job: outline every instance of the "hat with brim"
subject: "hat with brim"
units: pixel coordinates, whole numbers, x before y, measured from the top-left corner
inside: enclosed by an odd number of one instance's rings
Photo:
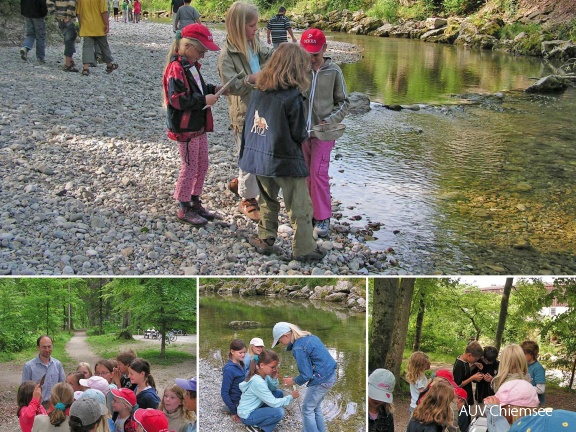
[[[565,410],[557,410],[545,409],[535,414],[523,417],[512,424],[508,432],[525,432],[529,431],[536,432],[567,432],[576,430],[576,413]]]
[[[388,369],[375,369],[370,375],[368,381],[368,394],[371,399],[382,402],[389,403],[393,403],[393,392],[395,384],[395,377]]]
[[[261,347],[265,347],[265,345],[262,339],[256,337],[251,339],[249,345],[251,345]]]
[[[530,407],[535,408],[539,406],[539,401],[536,389],[530,382],[522,379],[518,379],[516,380],[508,381],[501,385],[495,395],[500,401],[500,405],[510,405],[522,407]]]
[[[129,389],[130,388],[123,388],[119,389],[111,389],[113,396],[123,400],[133,407],[137,404],[137,400],[134,391]]]
[[[288,333],[292,330],[287,322],[279,322],[274,325],[273,330],[273,343],[270,348],[274,348],[277,345],[278,341],[284,334]]]
[[[69,414],[80,419],[82,426],[87,426],[95,423],[104,415],[108,414],[108,408],[104,405],[100,404],[96,399],[89,397],[82,397],[73,402],[70,408]]]
[[[158,432],[168,430],[168,421],[166,415],[162,411],[155,409],[147,408],[149,409],[144,409],[140,408],[135,411],[133,416],[136,422],[143,428],[145,432]]]
[[[178,386],[185,390],[192,391],[197,391],[197,382],[195,377],[191,379],[188,379],[176,378],[175,381]]]
[[[196,23],[185,26],[181,31],[181,37],[184,38],[197,40],[199,42],[207,49],[211,51],[219,51],[220,47],[214,43],[212,35],[208,28],[201,24]]]
[[[454,380],[453,373],[448,370],[438,370],[435,374],[436,377],[444,378],[445,379],[454,387],[459,387],[459,386]]]

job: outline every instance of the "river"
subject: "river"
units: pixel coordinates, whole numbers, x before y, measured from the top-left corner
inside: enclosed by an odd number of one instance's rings
[[[343,220],[362,228],[368,222],[384,224],[366,240],[373,248],[384,249],[391,247],[398,257],[400,274],[572,274],[576,271],[574,240],[576,232],[576,145],[576,90],[572,88],[558,95],[528,95],[522,91],[537,78],[551,73],[551,68],[540,58],[516,57],[505,54],[403,39],[366,37],[332,32],[327,39],[354,43],[365,50],[360,63],[342,65],[349,90],[367,94],[373,103],[370,113],[346,117],[347,132],[337,142],[331,169],[333,198],[339,202]],[[389,111],[380,104],[420,104],[421,110]]]

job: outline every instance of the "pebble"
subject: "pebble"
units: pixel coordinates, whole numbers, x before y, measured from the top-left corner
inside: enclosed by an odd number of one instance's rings
[[[330,254],[318,264],[290,260],[294,232],[282,205],[276,246],[283,252],[271,258],[257,253],[246,241],[257,233],[257,226],[238,212],[238,201],[226,188],[227,182],[238,174],[225,97],[212,108],[216,132],[208,134],[210,164],[202,197],[204,207],[219,213],[221,218],[201,228],[181,224],[176,217],[177,205],[172,197],[179,170],[179,156],[175,144],[166,137],[165,115],[160,98],[162,70],[173,35],[170,24],[142,22],[138,25],[128,25],[111,20],[109,42],[119,69],[107,75],[103,64],[93,68],[90,76],[63,72],[62,41],[57,38],[47,48],[47,63],[41,66],[19,60],[18,46],[0,47],[0,67],[2,71],[0,130],[0,274],[131,275],[322,275],[386,274],[399,271],[388,264],[385,256],[361,243],[348,226],[335,222],[329,238],[317,242]],[[218,53],[208,52],[202,62],[202,73],[207,83],[218,84],[217,63]],[[331,40],[328,53],[338,61],[349,61],[354,46]],[[222,47],[226,36],[224,30],[212,29],[214,41]],[[79,44],[75,58],[80,64],[82,48]],[[21,95],[21,88],[26,88],[27,98]]]

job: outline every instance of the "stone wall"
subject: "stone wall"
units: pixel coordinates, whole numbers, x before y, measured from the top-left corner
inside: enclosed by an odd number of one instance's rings
[[[366,291],[364,286],[362,287],[355,286],[353,282],[349,280],[338,280],[335,285],[326,285],[318,286],[289,284],[289,282],[272,279],[244,279],[240,280],[234,279],[223,279],[217,282],[205,284],[201,285],[199,289],[201,293],[206,292],[222,295],[238,294],[241,296],[257,296],[280,297],[299,299],[304,299],[328,302],[337,303],[355,312],[366,312]]]

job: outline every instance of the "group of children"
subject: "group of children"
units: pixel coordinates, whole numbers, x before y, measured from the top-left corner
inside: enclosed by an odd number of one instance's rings
[[[223,377],[221,389],[221,396],[235,422],[244,424],[251,431],[255,431],[259,428],[266,432],[272,432],[285,414],[283,407],[287,406],[295,399],[299,398],[298,386],[307,385],[306,393],[301,404],[303,430],[311,432],[322,432],[326,430],[321,405],[328,391],[336,382],[336,362],[318,337],[289,322],[277,322],[272,331],[274,341],[271,348],[275,347],[278,343],[285,346],[287,351],[292,351],[300,375],[293,377],[284,376],[282,384],[292,388],[286,396],[279,386],[278,356],[272,349],[266,349],[262,338],[254,338],[250,341],[248,352],[243,340],[235,339],[230,343],[229,360],[223,368]]]
[[[271,254],[277,236],[280,189],[294,231],[292,257],[304,261],[322,260],[326,253],[316,245],[315,236],[328,236],[331,213],[331,202],[328,169],[333,141],[324,141],[316,137],[313,127],[319,124],[341,122],[349,109],[346,86],[341,69],[325,56],[327,45],[324,33],[317,29],[304,30],[299,44],[283,43],[275,49],[261,45],[258,36],[258,9],[253,4],[234,2],[225,17],[227,38],[218,60],[218,69],[222,83],[238,77],[224,93],[228,99],[228,109],[239,161],[239,175],[228,184],[229,189],[241,197],[239,210],[258,224],[258,235],[248,241],[261,254]],[[179,203],[178,220],[199,227],[218,216],[202,207],[200,199],[208,166],[207,133],[213,130],[211,107],[218,99],[221,87],[205,83],[200,71],[200,62],[206,52],[221,50],[213,41],[210,31],[200,23],[187,25],[178,33],[169,53],[163,81],[169,138],[178,142],[181,164],[174,197]]]
[[[89,364],[84,362],[79,363],[75,371],[68,374],[65,382],[59,382],[52,387],[48,410],[41,405],[42,394],[41,383],[26,381],[20,385],[17,396],[18,416],[22,432],[48,432],[72,430],[77,427],[86,432],[93,429],[86,429],[87,424],[92,425],[93,421],[88,422],[74,418],[74,406],[80,401],[79,410],[84,410],[80,406],[88,404],[84,399],[96,400],[98,410],[102,411],[95,428],[99,432],[158,432],[165,430],[180,432],[196,432],[196,414],[197,386],[196,379],[176,379],[174,384],[166,388],[161,400],[156,390],[149,363],[130,350],[119,354],[116,359],[98,361],[94,367],[94,375]]]
[[[122,22],[127,23],[131,22],[135,23],[139,23],[140,21],[142,4],[141,4],[140,0],[123,0],[121,5],[122,17]],[[119,23],[120,7],[120,0],[113,0],[113,6],[114,20]]]
[[[545,401],[545,370],[538,361],[539,347],[535,341],[524,341],[521,345],[511,344],[502,349],[498,362],[498,350],[491,346],[482,347],[478,342],[472,341],[455,361],[452,371],[439,369],[430,380],[425,374],[432,364],[425,353],[417,351],[410,356],[406,368],[406,379],[410,386],[411,399],[409,408],[410,420],[406,432],[433,432],[447,430],[453,432],[467,432],[472,429],[474,418],[487,417],[486,428],[489,432],[525,431],[515,426],[518,419],[535,414]],[[395,376],[387,369],[376,369],[368,378],[369,397],[368,410],[369,432],[394,432],[392,395],[395,384]],[[472,410],[474,403],[479,405]]]

